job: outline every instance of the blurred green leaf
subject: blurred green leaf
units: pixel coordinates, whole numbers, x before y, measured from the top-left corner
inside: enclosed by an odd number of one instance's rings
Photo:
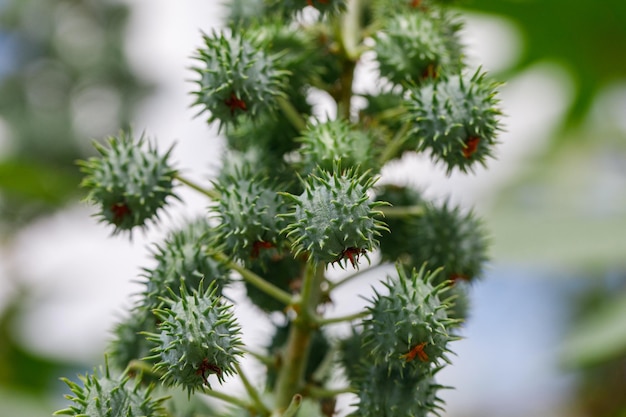
[[[79,180],[78,170],[52,168],[42,164],[16,159],[0,162],[0,187],[5,193],[20,197],[24,200],[30,200],[55,207],[67,202],[68,196],[76,196]]]
[[[578,0],[467,0],[466,4],[467,8],[476,11],[501,15],[513,21],[523,32],[525,42],[522,58],[511,71],[519,71],[538,61],[549,60],[563,65],[573,74],[578,90],[567,120],[570,125],[575,124],[587,111],[598,91],[612,82],[626,77],[626,55],[623,50],[626,43],[626,2],[622,0],[602,0],[594,2]]]
[[[597,364],[609,361],[626,355],[626,291],[611,299],[607,300],[600,304],[595,310],[588,313],[577,323],[572,326],[571,333],[565,340],[562,347],[561,358],[565,365],[571,367],[577,367]]]

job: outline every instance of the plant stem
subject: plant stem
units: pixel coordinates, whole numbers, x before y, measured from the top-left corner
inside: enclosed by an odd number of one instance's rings
[[[421,205],[412,205],[414,206],[409,206],[389,207],[389,206],[378,208],[383,213],[384,217],[391,218],[396,217],[403,217],[420,216],[424,214],[424,207]]]
[[[258,392],[252,385],[247,377],[239,365],[240,364],[234,364],[235,368],[248,394],[252,400],[257,410],[258,411],[265,415],[269,415],[271,412],[262,401]]]
[[[293,304],[294,298],[290,294],[271,283],[244,267],[230,260],[225,254],[218,252],[213,252],[209,254],[216,260],[225,264],[228,268],[239,272],[243,278],[245,280],[267,294],[288,306]]]
[[[208,396],[210,396],[232,404],[244,409],[249,410],[251,409],[251,405],[245,401],[242,400],[237,397],[207,388],[203,388],[202,393]]]
[[[366,317],[369,313],[365,311],[360,311],[362,312],[354,313],[349,315],[330,318],[318,318],[317,323],[320,327],[331,324],[335,324],[345,322],[349,322]]]
[[[402,149],[402,145],[403,145],[407,138],[407,134],[410,128],[410,123],[405,123],[396,133],[391,141],[387,145],[384,150],[379,159],[379,163],[382,165],[397,156]]]
[[[306,126],[306,120],[302,116],[296,109],[292,104],[292,103],[283,97],[278,97],[277,101],[281,110],[289,122],[299,131],[305,130]]]
[[[335,389],[330,389],[322,388],[312,385],[306,387],[307,394],[314,398],[333,398],[340,394],[351,393],[355,392],[354,388],[350,387],[341,388]]]
[[[337,100],[337,117],[350,121],[351,113],[351,101],[353,93],[353,89],[354,73],[361,51],[359,47],[362,39],[362,30],[361,26],[362,10],[362,0],[347,0],[347,8],[344,19],[339,24],[338,37],[342,55],[342,70],[340,76],[340,87],[339,96]]]
[[[174,178],[180,182],[201,193],[207,196],[212,200],[216,200],[220,198],[220,193],[216,190],[211,189],[207,189],[184,177],[179,174],[175,174]]]
[[[312,334],[316,327],[314,322],[315,310],[321,299],[321,285],[325,278],[324,275],[325,265],[310,262],[306,268],[300,300],[298,304],[294,307],[298,314],[291,324],[285,353],[282,359],[275,391],[276,395],[276,406],[278,411],[286,410],[295,395],[299,393],[303,387],[306,366],[309,356]]]

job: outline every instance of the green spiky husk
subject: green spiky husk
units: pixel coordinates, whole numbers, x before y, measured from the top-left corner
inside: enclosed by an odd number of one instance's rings
[[[139,381],[133,388],[128,385],[129,377],[112,378],[107,368],[105,372],[94,370],[94,374],[79,376],[83,384],[82,386],[65,378],[61,379],[70,387],[73,395],[66,395],[67,399],[71,400],[74,404],[65,409],[57,411],[54,415],[65,415],[77,417],[166,417],[167,413],[162,405],[165,398],[154,399],[150,397],[153,386],[144,389],[139,386]]]
[[[462,75],[447,76],[421,86],[410,89],[410,98],[408,102],[407,119],[412,125],[410,144],[420,151],[428,150],[434,161],[444,163],[449,174],[455,167],[464,172],[470,171],[478,164],[485,166],[487,157],[492,157],[494,146],[497,142],[497,133],[501,130],[499,118],[501,113],[498,107],[499,100],[496,98],[498,83],[488,81],[484,72],[479,69],[472,76]]]
[[[192,92],[196,97],[195,104],[201,106],[203,110],[209,112],[208,123],[218,120],[220,124],[236,124],[238,118],[244,115],[253,119],[262,114],[272,113],[277,107],[277,97],[283,97],[288,73],[278,66],[278,56],[268,54],[263,47],[252,42],[241,33],[215,32],[204,36],[204,47],[198,50],[196,58],[201,64],[192,69],[199,75],[196,90]]]
[[[456,322],[448,318],[446,311],[448,305],[440,300],[447,288],[447,284],[441,284],[435,288],[431,283],[434,275],[423,268],[418,272],[414,270],[409,277],[399,264],[397,270],[398,274],[397,278],[388,277],[384,285],[388,291],[388,295],[381,295],[377,291],[368,308],[370,316],[364,323],[363,345],[375,364],[386,366],[389,372],[398,372],[403,375],[414,376],[426,372],[442,360],[448,362],[447,353],[449,352],[448,343],[456,338],[449,333],[449,328],[455,326]]]
[[[446,387],[437,384],[431,372],[411,378],[401,375],[396,371],[389,371],[385,366],[369,366],[364,370],[365,376],[357,382],[359,400],[357,410],[350,416],[359,417],[425,417],[433,414],[437,415],[442,408],[443,402],[437,395],[438,391]]]
[[[240,329],[233,315],[231,306],[223,302],[217,295],[214,283],[205,291],[201,289],[188,296],[183,283],[181,283],[180,296],[170,292],[170,299],[165,301],[169,308],[155,310],[155,313],[161,321],[159,334],[149,334],[147,338],[157,344],[151,357],[159,361],[154,367],[156,372],[162,373],[162,379],[166,384],[183,386],[190,394],[203,387],[211,388],[208,379],[209,375],[215,374],[219,382],[223,382],[225,377],[235,372],[234,366],[238,361],[241,351]]]
[[[113,330],[114,338],[109,346],[108,353],[111,365],[117,369],[122,370],[126,369],[130,362],[134,360],[140,360],[148,356],[155,345],[145,337],[145,333],[153,333],[157,331],[157,319],[152,311],[137,305],[124,320],[116,324]],[[152,364],[156,363],[152,360]]]
[[[413,235],[405,244],[405,252],[408,256],[408,263],[414,267],[418,267],[425,263],[431,268],[443,268],[438,275],[438,282],[449,280],[454,281],[458,280],[473,281],[480,277],[487,261],[488,240],[482,222],[471,212],[464,213],[459,206],[453,206],[445,201],[441,206],[430,204],[425,204],[423,213],[407,232]]]
[[[162,297],[167,297],[171,290],[179,296],[181,278],[184,282],[188,293],[198,289],[201,281],[207,286],[212,282],[216,282],[217,295],[221,295],[223,288],[229,284],[230,280],[228,268],[206,255],[208,250],[216,245],[215,241],[217,232],[209,223],[207,218],[198,218],[179,229],[171,232],[162,244],[156,244],[151,254],[157,264],[152,268],[144,268],[144,274],[146,288],[143,295],[142,306],[147,309],[151,310],[160,306]]]
[[[123,132],[116,137],[109,137],[105,146],[100,144],[93,144],[101,156],[78,162],[85,176],[80,185],[90,190],[86,198],[99,206],[97,216],[101,221],[114,225],[114,234],[138,227],[145,227],[148,220],[156,221],[159,212],[166,204],[168,197],[176,197],[173,191],[173,179],[176,173],[169,163],[171,148],[164,155],[160,155],[155,146],[149,143],[143,135],[138,140],[134,140],[130,133]]]
[[[336,163],[332,174],[325,171],[319,171],[319,175],[309,175],[304,185],[306,190],[299,196],[287,194],[295,204],[295,210],[284,217],[291,223],[283,230],[292,241],[292,246],[297,256],[302,253],[308,253],[314,260],[325,263],[336,262],[346,265],[349,260],[352,264],[359,255],[378,246],[378,238],[383,230],[387,230],[383,222],[376,217],[381,214],[374,209],[384,203],[371,201],[367,193],[376,181],[365,174],[357,176],[353,170],[342,171]]]
[[[299,140],[302,144],[300,151],[302,158],[302,173],[312,173],[316,168],[331,172],[339,160],[341,165],[346,168],[351,168],[363,172],[371,169],[377,171],[380,167],[375,167],[372,153],[373,137],[365,132],[354,129],[347,121],[341,119],[311,125],[305,130]]]
[[[396,15],[387,22],[382,30],[375,37],[375,48],[380,74],[395,84],[415,84],[429,78],[435,78],[444,73],[457,73],[462,67],[462,48],[458,34],[462,26],[446,14],[434,13],[415,12]]]
[[[214,214],[220,219],[220,224],[217,228],[218,240],[227,253],[244,262],[249,262],[258,258],[261,248],[268,246],[275,247],[281,244],[280,234],[284,221],[281,215],[285,213],[287,209],[283,196],[279,194],[260,177],[253,175],[237,173],[236,176],[229,176],[214,185],[220,192],[220,198],[217,205],[213,207]]]

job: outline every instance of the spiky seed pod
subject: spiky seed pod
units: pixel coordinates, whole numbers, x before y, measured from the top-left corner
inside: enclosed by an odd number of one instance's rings
[[[239,174],[233,177],[229,177],[215,184],[221,195],[217,205],[211,208],[220,220],[220,224],[217,228],[219,242],[225,247],[225,251],[241,261],[248,262],[257,258],[263,248],[275,247],[280,244],[280,232],[285,221],[279,216],[287,211],[283,196],[279,194],[263,179],[253,175]]]
[[[302,100],[306,95],[306,89],[322,70],[322,66],[319,61],[322,53],[315,45],[314,39],[308,31],[303,29],[301,25],[286,25],[283,19],[274,19],[270,21],[267,20],[247,28],[248,37],[262,44],[267,44],[269,50],[274,53],[279,54],[281,67],[290,72],[289,83],[290,90],[288,93],[290,100],[298,109],[302,111],[302,105],[307,102]]]
[[[230,283],[229,269],[209,256],[207,256],[207,250],[215,245],[216,231],[205,218],[200,218],[194,221],[190,222],[180,229],[171,232],[161,245],[156,244],[152,252],[152,256],[156,261],[156,265],[152,268],[144,268],[144,273],[146,289],[143,294],[142,307],[151,310],[160,306],[162,297],[167,297],[170,290],[178,295],[182,278],[189,293],[198,289],[201,281],[206,285],[216,281],[217,295],[221,295],[222,289]]]
[[[385,220],[390,231],[390,233],[383,234],[380,239],[380,248],[383,259],[392,262],[399,260],[406,262],[410,261],[407,255],[407,242],[412,240],[419,221],[419,215],[414,215],[408,214],[401,217],[389,217]],[[408,187],[391,185],[385,185],[377,189],[376,200],[384,201],[390,203],[392,207],[400,208],[405,207],[421,207],[424,203],[421,195],[418,191]]]
[[[423,80],[436,77],[443,73],[458,73],[462,67],[462,49],[458,35],[461,25],[444,14],[413,12],[394,16],[376,36],[374,49],[376,53],[380,74],[393,83],[403,85],[419,83]]]
[[[242,114],[256,119],[259,115],[274,111],[278,97],[284,96],[287,72],[278,67],[278,56],[269,54],[260,46],[248,40],[240,33],[214,32],[210,35],[204,35],[204,47],[198,50],[196,58],[201,64],[192,69],[198,73],[197,88],[193,93],[196,97],[195,103],[210,113],[207,122],[219,121],[220,127],[224,124],[235,124]]]
[[[154,312],[162,322],[159,327],[161,334],[147,334],[149,339],[157,344],[151,357],[160,361],[154,366],[155,371],[163,373],[162,380],[169,385],[181,385],[190,394],[204,386],[210,387],[208,376],[214,373],[221,384],[225,377],[234,373],[234,367],[241,353],[240,328],[233,315],[231,306],[222,301],[217,295],[217,287],[213,282],[205,292],[202,288],[189,296],[183,282],[181,284],[179,297],[171,291],[169,299],[165,300],[168,308],[159,309]]]
[[[385,366],[377,365],[370,365],[364,369],[365,376],[356,383],[358,390],[359,401],[357,410],[350,416],[359,417],[425,417],[433,414],[437,415],[442,409],[443,401],[437,395],[438,391],[445,387],[436,383],[433,373],[429,372],[412,378],[400,375],[397,371],[389,371]]]
[[[106,368],[104,375],[96,370],[90,375],[78,376],[84,385],[82,386],[65,378],[61,379],[70,387],[73,395],[66,395],[67,399],[71,400],[74,404],[65,409],[57,411],[54,415],[67,415],[77,417],[164,417],[168,415],[162,405],[165,398],[152,399],[150,396],[153,386],[144,389],[140,387],[139,382],[132,387],[128,385],[129,380],[128,376],[113,379]]]
[[[309,125],[298,140],[302,143],[300,150],[302,158],[303,173],[310,173],[317,169],[332,171],[337,162],[341,161],[342,166],[361,172],[380,167],[374,167],[372,152],[373,137],[365,132],[357,130],[344,120],[334,120],[326,122]]]
[[[339,164],[335,164],[332,174],[326,171],[319,171],[318,175],[309,175],[304,183],[305,191],[299,196],[287,194],[295,204],[295,210],[284,217],[291,223],[283,230],[292,241],[292,245],[297,257],[301,253],[308,253],[315,261],[328,263],[337,262],[346,267],[348,260],[354,268],[360,255],[377,247],[379,234],[387,229],[383,222],[376,217],[381,215],[375,208],[385,203],[371,201],[367,193],[376,181],[365,173],[359,177],[353,169],[342,171]]]
[[[480,277],[484,266],[487,261],[488,239],[482,223],[471,211],[466,213],[458,206],[452,206],[448,201],[440,206],[429,204],[424,205],[424,211],[411,231],[412,236],[405,244],[406,252],[410,257],[410,265],[415,267],[426,263],[429,268],[443,268],[438,277],[438,282],[449,280],[455,281],[459,280],[472,281]]]
[[[156,318],[152,311],[137,305],[130,313],[128,317],[116,325],[113,331],[114,337],[109,348],[109,357],[112,365],[117,369],[124,370],[132,360],[140,360],[151,354],[151,350],[155,347],[154,343],[146,339],[144,333],[148,332],[153,333],[157,331],[157,325]]]
[[[78,161],[84,176],[81,186],[89,189],[87,199],[99,205],[100,210],[97,215],[101,220],[114,226],[114,234],[137,227],[145,227],[148,220],[155,221],[158,217],[158,212],[166,204],[168,197],[176,197],[173,191],[173,181],[176,171],[171,166],[169,160],[171,149],[161,156],[154,145],[148,142],[143,134],[139,140],[134,140],[130,133],[122,132],[119,136],[107,138],[107,147],[96,142],[95,146],[101,157],[92,157],[85,161]]]
[[[463,172],[471,171],[477,162],[485,166],[487,157],[492,157],[497,134],[501,130],[499,117],[501,113],[497,106],[500,101],[496,98],[498,83],[488,81],[484,73],[479,69],[470,77],[464,74],[440,78],[434,82],[410,89],[407,114],[408,119],[412,124],[411,141],[418,150],[428,150],[434,160],[442,162],[446,165],[448,174],[456,167]]]
[[[422,268],[418,273],[415,269],[408,277],[402,266],[397,265],[398,278],[389,277],[384,284],[388,291],[387,296],[376,292],[368,309],[371,315],[364,323],[364,346],[375,364],[384,364],[390,372],[398,372],[404,375],[413,376],[426,372],[442,360],[449,362],[446,353],[450,352],[447,344],[455,338],[449,333],[449,328],[455,325],[455,321],[448,318],[446,312],[448,305],[439,299],[447,289],[447,283],[435,287],[431,284],[434,274]]]

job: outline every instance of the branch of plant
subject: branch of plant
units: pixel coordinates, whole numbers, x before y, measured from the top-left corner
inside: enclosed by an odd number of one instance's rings
[[[269,415],[271,412],[262,401],[260,395],[258,391],[251,383],[241,368],[239,364],[234,364],[235,368],[247,392],[255,406],[257,411],[261,412],[262,414]]]
[[[209,255],[229,268],[236,271],[241,275],[243,279],[262,291],[288,306],[292,305],[294,302],[294,298],[292,295],[276,286],[248,269],[232,261],[224,254],[220,252],[216,252],[210,251]]]
[[[381,166],[390,160],[398,156],[402,150],[404,142],[409,138],[407,134],[410,128],[410,123],[405,123],[396,133],[390,142],[385,147],[382,154],[380,155],[379,162]]]
[[[276,405],[278,410],[286,410],[295,395],[301,390],[304,378],[304,374],[309,356],[312,334],[315,327],[313,317],[315,310],[321,299],[321,285],[324,280],[325,264],[311,261],[307,264],[299,302],[295,307],[299,314],[292,323],[290,328],[286,347],[276,386]]]
[[[208,189],[201,186],[193,181],[188,179],[178,173],[173,177],[178,181],[208,197],[212,200],[216,200],[220,198],[220,194],[219,191],[212,189]]]

